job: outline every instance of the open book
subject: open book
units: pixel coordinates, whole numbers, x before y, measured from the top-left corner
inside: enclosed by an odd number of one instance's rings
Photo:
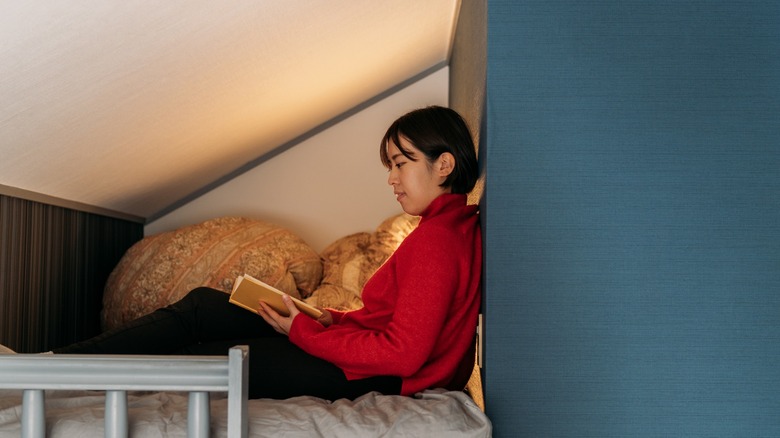
[[[262,301],[266,303],[281,315],[286,316],[290,313],[281,298],[285,293],[269,285],[246,274],[239,276],[235,281],[229,301],[234,304],[253,312],[256,313],[259,306],[258,302]],[[322,314],[320,310],[296,298],[291,296],[292,301],[301,312],[306,314],[317,320]]]

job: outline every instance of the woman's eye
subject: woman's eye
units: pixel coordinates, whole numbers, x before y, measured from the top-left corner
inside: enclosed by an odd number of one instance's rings
[[[396,163],[395,166],[396,168],[400,168],[403,164],[406,164],[403,162],[399,162],[401,163]]]

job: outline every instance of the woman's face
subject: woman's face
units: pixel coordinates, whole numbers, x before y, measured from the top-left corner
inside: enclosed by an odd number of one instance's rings
[[[396,198],[406,213],[413,215],[420,215],[436,197],[444,193],[449,192],[449,188],[444,188],[440,186],[445,180],[451,169],[447,170],[452,163],[446,161],[452,159],[450,154],[443,154],[432,164],[427,161],[423,153],[413,146],[411,142],[402,137],[400,139],[401,145],[404,149],[411,152],[416,161],[411,160],[402,154],[397,145],[391,140],[388,144],[387,155],[392,163],[388,178],[388,184],[392,186]]]

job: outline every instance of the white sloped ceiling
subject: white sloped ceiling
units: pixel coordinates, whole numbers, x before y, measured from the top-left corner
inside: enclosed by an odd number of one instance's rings
[[[415,75],[447,61],[459,0],[240,0],[227,2],[214,0],[44,1],[0,1],[0,185],[11,187],[141,217],[148,217],[269,151]]]

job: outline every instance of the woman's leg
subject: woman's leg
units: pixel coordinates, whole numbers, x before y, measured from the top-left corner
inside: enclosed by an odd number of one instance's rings
[[[56,354],[170,354],[192,345],[219,340],[228,340],[232,338],[249,338],[279,335],[259,316],[228,302],[229,295],[220,291],[204,287],[195,289],[177,302],[133,321],[122,327],[108,331],[93,338],[53,350]],[[213,354],[225,354],[224,350]]]
[[[343,398],[353,399],[368,392],[377,391],[386,394],[400,394],[401,378],[382,376],[359,380],[347,380],[342,370],[331,363],[307,354],[289,341],[288,337],[275,332],[260,316],[229,303],[227,293],[207,288],[197,288],[174,304],[133,321],[120,328],[106,332],[91,339],[54,350],[54,353],[142,354],[173,354],[224,355],[233,345],[249,345],[249,398],[270,398],[283,399],[305,394],[332,400]]]
[[[357,380],[348,380],[341,369],[331,363],[308,354],[290,342],[286,336],[281,335],[252,339],[237,339],[193,345],[176,353],[183,354],[211,354],[215,351],[225,352],[229,348],[235,345],[249,345],[249,397],[281,399],[307,395],[332,400],[343,398],[353,399],[372,391],[377,391],[384,394],[401,394],[401,378],[392,376],[380,376]]]

